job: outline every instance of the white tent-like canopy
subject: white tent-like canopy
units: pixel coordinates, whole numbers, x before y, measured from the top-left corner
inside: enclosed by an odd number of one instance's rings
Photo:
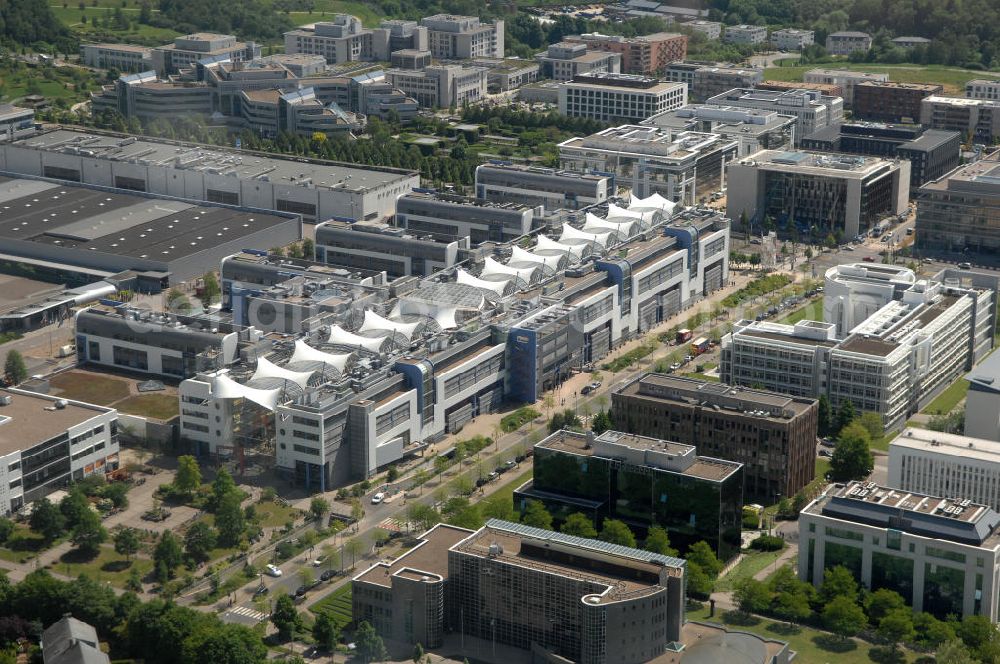
[[[250,381],[269,378],[277,378],[293,382],[301,388],[305,389],[312,374],[312,372],[293,371],[275,364],[264,357],[259,357],[257,361],[257,367]]]
[[[467,285],[490,291],[499,296],[503,296],[508,293],[510,289],[510,285],[508,281],[490,281],[481,279],[460,268],[456,270],[456,282],[460,284]]]
[[[628,220],[602,219],[588,212],[586,218],[586,222],[583,228],[584,231],[597,233],[611,230],[617,237],[618,241],[623,241],[629,238],[633,233],[633,227],[638,225],[641,226],[641,220],[635,219]]]
[[[307,362],[317,362],[334,367],[337,371],[342,373],[352,355],[351,353],[343,354],[332,354],[311,347],[303,340],[300,339],[295,341],[295,349],[288,363]]]
[[[656,193],[655,193],[644,199],[633,199],[629,206],[629,211],[648,212],[661,212],[667,217],[672,216],[674,210],[677,206],[677,203],[671,201]]]
[[[537,282],[538,278],[538,268],[519,268],[506,265],[500,263],[488,255],[484,261],[483,275],[498,275],[507,276],[511,279],[516,279],[524,286],[530,285]]]
[[[561,233],[560,242],[569,239],[580,239],[587,240],[597,245],[602,249],[608,246],[610,236],[613,234],[609,231],[599,232],[587,232],[575,228],[567,224],[563,224],[562,235]]]
[[[610,202],[608,206],[607,218],[610,219],[614,218],[637,219],[644,219],[642,212],[643,211],[637,210],[622,208]]]
[[[536,263],[545,267],[546,271],[557,272],[560,268],[564,268],[566,260],[565,256],[554,255],[546,256],[533,253],[513,244],[510,262],[523,262]]]
[[[363,332],[372,331],[384,332],[386,334],[397,333],[404,337],[407,341],[411,340],[420,323],[403,323],[390,320],[381,316],[370,310],[364,311],[364,321],[359,331]]]
[[[436,305],[404,299],[402,299],[397,304],[393,311],[393,316],[416,315],[425,316],[435,321],[442,330],[458,327],[456,320],[457,307],[444,305]]]
[[[257,389],[241,384],[223,373],[214,377],[213,381],[212,392],[216,398],[227,399],[237,399],[244,398],[270,410],[275,410],[281,392],[281,388],[269,389]]]
[[[578,262],[592,253],[588,245],[580,244],[563,244],[544,235],[539,235],[537,238],[536,249],[541,250],[555,250],[562,251],[571,256],[574,262]]]
[[[379,353],[387,340],[383,337],[368,337],[352,333],[344,329],[338,325],[332,325],[330,331],[328,342],[331,344],[363,348],[369,351]]]

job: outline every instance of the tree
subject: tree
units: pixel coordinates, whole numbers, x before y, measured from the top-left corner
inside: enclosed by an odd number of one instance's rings
[[[634,548],[636,544],[635,536],[624,522],[614,519],[605,519],[602,529],[599,536],[600,540],[610,543]]]
[[[363,518],[364,514],[364,510],[359,499],[355,498],[351,502],[351,514],[352,518],[355,522],[359,521]]]
[[[315,520],[321,520],[330,510],[330,506],[328,501],[320,496],[315,496],[310,502],[310,512]]]
[[[115,552],[123,556],[128,560],[139,550],[140,542],[137,529],[129,527],[125,527],[116,531],[113,538]]]
[[[358,538],[353,538],[344,543],[345,552],[351,556],[351,568],[354,567],[357,557],[363,553],[365,546]]]
[[[86,513],[93,511],[86,496],[79,487],[75,487],[59,502],[59,509],[65,520],[65,528],[71,530],[85,518]]]
[[[278,598],[271,616],[271,621],[276,628],[281,639],[286,641],[292,638],[295,631],[301,626],[301,617],[295,606],[292,598],[286,594],[281,594]]]
[[[829,399],[826,394],[821,394],[819,398],[818,409],[818,431],[821,436],[827,436],[831,434],[832,415],[832,411]]]
[[[167,530],[162,533],[159,541],[154,550],[153,558],[158,568],[161,566],[166,570],[167,578],[171,575],[174,569],[181,564],[183,557],[181,546],[177,538],[171,531]]]
[[[866,618],[860,606],[849,598],[844,596],[837,596],[828,603],[823,610],[822,617],[823,626],[844,640],[854,636],[866,626]]]
[[[512,500],[508,497],[500,494],[495,494],[479,503],[480,513],[484,519],[497,519],[507,521],[516,521]]]
[[[552,530],[552,517],[541,502],[536,500],[528,500],[521,521],[526,525],[547,530]]]
[[[689,594],[694,597],[702,599],[707,599],[713,591],[714,585],[714,577],[709,575],[702,567],[695,563],[689,561],[687,567],[687,585]]]
[[[411,657],[411,660],[416,664],[420,664],[423,659],[424,655],[424,650],[421,644],[417,643],[414,647]]]
[[[906,606],[905,600],[898,592],[885,588],[880,588],[867,595],[864,602],[865,609],[871,624],[878,625],[882,619],[889,613],[895,610]]]
[[[608,414],[603,408],[593,417],[591,424],[591,429],[595,434],[599,435],[610,429],[612,425]]]
[[[245,518],[242,510],[240,496],[234,491],[224,496],[217,508],[215,522],[219,535],[219,543],[224,546],[232,546],[239,542],[246,528]]]
[[[853,422],[856,416],[853,403],[849,400],[845,399],[841,404],[836,413],[836,418],[834,423],[835,433],[839,434],[843,429]]]
[[[211,304],[217,300],[221,293],[220,286],[214,272],[208,272],[203,277],[203,283],[202,292],[200,298],[205,308],[208,308]]]
[[[202,520],[193,524],[188,530],[185,536],[185,552],[195,561],[200,562],[209,559],[211,550],[216,546],[218,537],[214,529]]]
[[[853,574],[845,567],[838,565],[825,570],[823,583],[820,589],[820,595],[824,603],[828,603],[837,597],[844,597],[853,603],[857,602],[859,588]]]
[[[724,566],[718,559],[710,545],[702,540],[692,545],[688,550],[686,557],[687,561],[695,564],[712,577],[718,577]]]
[[[62,534],[65,528],[65,519],[58,507],[51,503],[47,496],[35,501],[29,520],[30,528],[43,536],[46,542],[51,542]]]
[[[15,529],[15,523],[10,519],[4,517],[0,517],[0,544],[5,543],[13,533]]]
[[[201,485],[202,479],[199,465],[197,461],[193,456],[187,455],[183,455],[178,458],[178,466],[173,484],[174,489],[180,494],[189,498]]]
[[[212,484],[212,505],[217,510],[224,497],[231,493],[237,493],[238,491],[235,483],[229,472],[221,468]]]
[[[101,525],[101,520],[97,513],[88,508],[73,528],[70,541],[81,551],[90,554],[96,553],[103,542],[107,540],[107,530]]]
[[[315,245],[314,241],[310,238],[305,238],[302,242],[302,252],[304,258],[311,261],[315,259]]]
[[[560,532],[570,535],[587,538],[596,538],[598,534],[590,518],[582,513],[573,513],[568,516],[560,528]]]
[[[893,651],[897,649],[899,643],[912,640],[914,633],[913,615],[911,609],[904,607],[898,607],[891,610],[882,617],[878,624],[877,632],[883,638],[889,642]]]
[[[335,650],[340,637],[340,634],[336,623],[328,613],[321,612],[317,616],[312,629],[312,634],[317,644],[326,651],[331,652]]]
[[[955,630],[950,622],[945,622],[926,612],[922,612],[914,615],[914,627],[917,637],[917,643],[928,649],[934,649],[957,638]]]
[[[221,624],[215,623],[204,623],[194,630],[182,643],[180,664],[199,664],[203,662],[211,662],[215,664],[263,664],[267,658],[267,650],[258,634],[247,626],[231,624]]]
[[[768,609],[771,601],[771,594],[765,583],[750,577],[741,580],[734,586],[733,599],[741,612],[745,614],[760,613]]]
[[[376,661],[380,661],[386,659],[386,649],[382,639],[372,625],[366,621],[362,621],[358,626],[355,636],[355,642],[359,659],[365,664]]]
[[[841,431],[831,459],[830,474],[835,481],[846,481],[862,479],[870,473],[874,466],[874,459],[870,449],[871,439],[867,430],[859,423],[852,423]]]
[[[790,590],[779,593],[775,596],[773,608],[775,615],[789,623],[801,622],[807,619],[812,613],[808,596],[797,588],[796,590]]]
[[[666,556],[677,557],[679,552],[671,546],[667,531],[660,526],[653,526],[648,529],[647,537],[643,545],[644,549],[651,552]]]
[[[885,431],[881,416],[877,413],[871,411],[867,411],[862,413],[856,421],[867,430],[870,436],[873,440],[881,437]]]
[[[976,660],[972,656],[969,651],[959,639],[953,639],[946,642],[939,647],[935,653],[934,660],[936,664],[975,664]]]
[[[13,385],[18,385],[28,378],[28,373],[27,366],[21,353],[17,349],[12,349],[7,352],[4,368],[4,372],[7,383]]]
[[[174,288],[168,291],[166,298],[166,307],[168,311],[184,313],[190,312],[192,306],[186,295],[178,289]]]
[[[432,507],[424,503],[414,502],[407,507],[407,519],[409,523],[415,525],[421,530],[426,530],[440,522],[440,514]]]

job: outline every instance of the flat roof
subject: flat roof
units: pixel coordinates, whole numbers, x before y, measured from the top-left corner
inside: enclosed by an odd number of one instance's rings
[[[836,346],[838,342],[825,339],[816,339],[808,337],[799,336],[792,333],[787,335],[774,332],[769,332],[762,330],[752,328],[748,328],[738,333],[742,335],[754,337],[786,343],[790,343],[830,348]]]
[[[908,83],[889,81],[879,81],[867,80],[855,86],[856,87],[901,89],[927,92],[930,93],[939,92],[943,90],[943,86],[936,84],[930,84]]]
[[[67,429],[98,416],[112,411],[112,409],[74,401],[66,401],[65,408],[56,408],[55,404],[59,398],[19,390],[3,389],[0,393],[0,397],[10,397],[12,403],[0,406],[0,455],[6,455],[16,451],[26,449],[64,433]]]
[[[130,44],[110,43],[86,43],[81,45],[82,47],[97,48],[127,52],[132,52],[147,53],[152,51],[151,47],[147,47]]]
[[[1000,442],[961,435],[935,431],[907,426],[900,434],[890,441],[890,447],[904,448],[924,451],[937,454],[960,456],[972,463],[979,462],[1000,463]]]
[[[844,351],[884,357],[888,355],[900,346],[897,342],[886,341],[880,338],[868,335],[856,334],[852,334],[839,345],[838,349]]]
[[[970,389],[977,391],[993,392],[1000,393],[1000,352],[992,352],[977,366],[964,377],[970,382]]]
[[[448,578],[448,550],[461,541],[471,535],[474,531],[445,524],[438,524],[420,536],[421,542],[389,564],[381,563],[376,564],[354,577],[355,581],[371,583],[391,588],[391,576],[404,570],[414,570],[431,573],[443,578]]]
[[[831,153],[823,153],[799,151],[763,150],[739,160],[740,165],[766,168],[773,171],[789,171],[820,176],[848,178],[852,179],[865,177],[887,166],[895,166],[893,161],[877,157]]]
[[[163,141],[119,134],[98,133],[60,128],[17,141],[17,145],[51,152],[72,153],[78,150],[85,150],[97,157],[110,160],[171,167],[179,160],[185,161],[184,169],[233,176],[248,180],[264,180],[276,184],[294,185],[306,179],[314,188],[364,192],[420,175],[416,171],[376,167],[362,167],[347,163],[274,156],[245,151],[229,150],[220,147],[170,141]]]

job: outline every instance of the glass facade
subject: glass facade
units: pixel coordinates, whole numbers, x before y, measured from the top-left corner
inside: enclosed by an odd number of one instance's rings
[[[826,570],[839,565],[844,567],[851,571],[856,579],[862,579],[862,564],[863,552],[861,548],[854,546],[846,545],[833,542],[825,542],[824,555],[824,566]]]
[[[872,553],[871,578],[871,590],[883,588],[894,590],[900,594],[908,604],[912,604],[913,598],[913,582],[914,560],[876,551]]]
[[[944,618],[949,614],[962,615],[965,579],[965,574],[964,570],[928,563],[924,564],[924,587],[923,610],[940,618]]]

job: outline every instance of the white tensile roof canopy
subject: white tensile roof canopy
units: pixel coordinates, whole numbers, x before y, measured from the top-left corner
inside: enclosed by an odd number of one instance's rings
[[[213,378],[212,393],[216,398],[227,399],[247,399],[269,410],[275,410],[282,388],[266,389],[252,388],[237,382],[226,374],[220,374]]]
[[[375,353],[380,352],[387,339],[383,337],[367,337],[350,332],[337,325],[332,325],[328,339],[329,343],[338,345],[359,347]]]
[[[370,310],[364,311],[364,321],[359,331],[363,332],[372,331],[383,332],[387,335],[394,332],[403,336],[407,341],[411,340],[420,323],[403,323],[390,320],[381,316]]]
[[[337,371],[343,373],[344,369],[351,358],[353,353],[341,354],[332,354],[311,347],[303,340],[300,339],[295,341],[295,349],[292,356],[289,360],[290,363],[303,362],[317,362],[334,367]]]
[[[490,281],[479,278],[460,268],[456,270],[456,282],[460,284],[467,285],[490,291],[500,296],[507,294],[510,289],[510,284],[506,281]]]
[[[268,378],[277,378],[293,382],[301,388],[305,389],[313,372],[309,371],[293,371],[275,364],[263,356],[257,359],[257,367],[250,381]]]

